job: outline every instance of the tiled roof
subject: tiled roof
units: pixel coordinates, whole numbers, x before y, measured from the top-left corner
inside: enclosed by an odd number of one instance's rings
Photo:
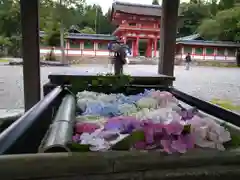
[[[177,44],[194,45],[212,46],[225,47],[240,47],[240,44],[238,43],[233,42],[229,41],[212,41],[200,40],[198,39],[202,39],[200,35],[201,34],[195,34],[191,35],[183,37],[177,38],[176,41]]]
[[[90,40],[108,40],[110,41],[119,39],[115,36],[114,36],[107,34],[91,34],[75,33],[68,33],[66,37],[66,39],[75,39]],[[40,31],[40,37],[43,37],[45,35],[44,31]]]
[[[176,41],[187,40],[195,40],[201,37],[200,34],[192,34],[192,35],[181,37],[176,39]]]
[[[233,42],[229,41],[213,41],[197,40],[180,40],[175,43],[179,44],[190,45],[195,45],[210,46],[226,47],[240,47],[240,44],[238,43]]]
[[[162,9],[160,5],[148,5],[140,4],[130,3],[120,2],[116,1],[118,2],[114,2],[112,6],[112,13],[115,12],[121,12],[131,14],[141,15],[152,16],[161,17]]]
[[[90,40],[94,40],[92,39],[97,40],[116,40],[117,38],[118,37],[106,34],[90,34],[74,33],[69,33],[66,38],[69,39],[77,39]]]

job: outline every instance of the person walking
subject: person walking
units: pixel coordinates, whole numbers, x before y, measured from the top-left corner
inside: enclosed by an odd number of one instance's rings
[[[184,69],[189,70],[190,68],[190,64],[192,60],[191,61],[191,56],[189,52],[185,58],[186,68]]]

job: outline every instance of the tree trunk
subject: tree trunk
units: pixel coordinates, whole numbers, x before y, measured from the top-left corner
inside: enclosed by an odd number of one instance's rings
[[[60,33],[60,38],[61,52],[61,62],[65,64],[68,63],[66,61],[65,54],[64,39],[64,28],[62,23],[61,22]]]

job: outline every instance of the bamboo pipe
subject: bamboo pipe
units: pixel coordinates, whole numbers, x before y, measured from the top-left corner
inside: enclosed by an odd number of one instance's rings
[[[44,138],[42,142],[42,144],[39,148],[39,152],[43,153],[58,152],[70,152],[70,150],[67,146],[68,143],[72,141],[73,130],[75,119],[75,111],[76,103],[75,98],[71,95],[69,94],[64,97],[55,117],[53,122]]]

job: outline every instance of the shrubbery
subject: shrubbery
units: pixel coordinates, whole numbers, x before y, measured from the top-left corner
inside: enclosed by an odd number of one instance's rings
[[[48,53],[47,54],[45,57],[45,60],[48,61],[56,61],[57,60],[56,57],[54,50],[55,49],[50,49],[52,50]]]

